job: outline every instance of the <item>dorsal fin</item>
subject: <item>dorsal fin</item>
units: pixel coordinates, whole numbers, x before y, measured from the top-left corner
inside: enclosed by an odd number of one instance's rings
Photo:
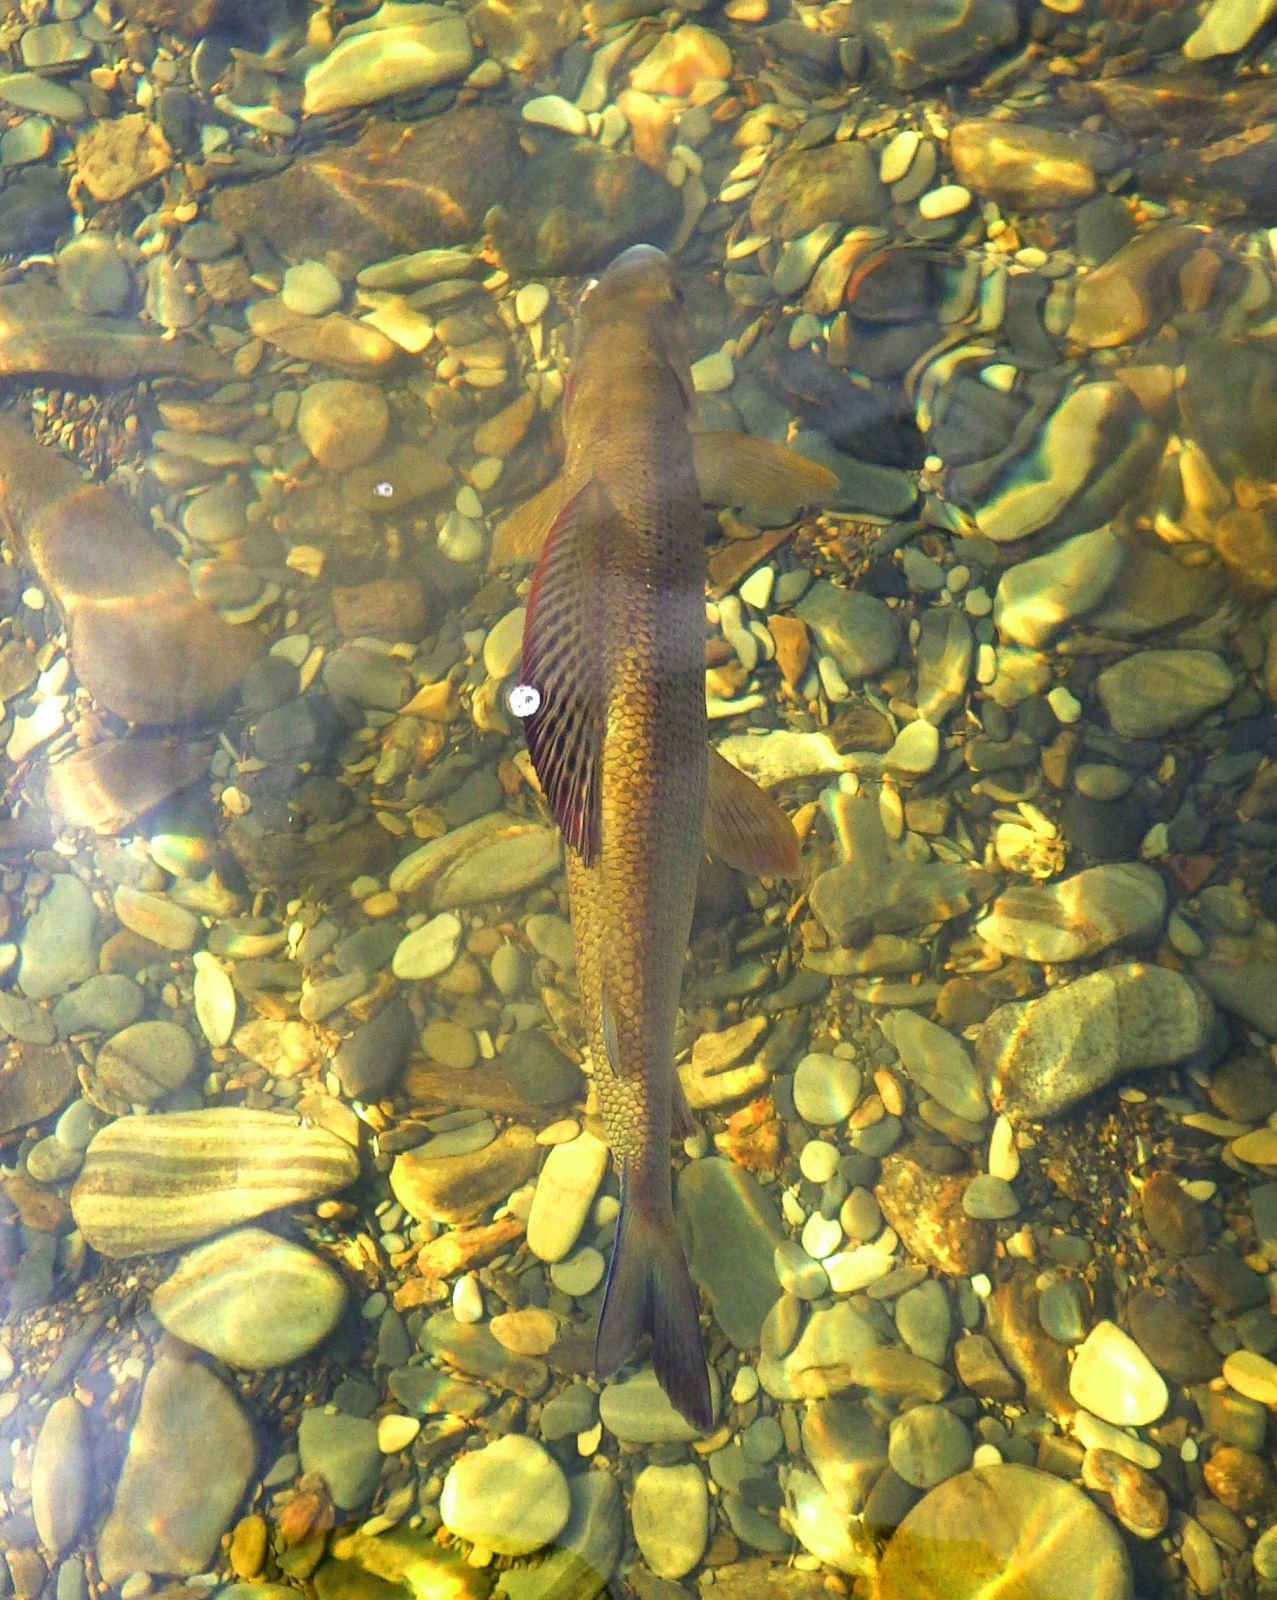
[[[796,877],[800,871],[799,842],[788,816],[756,783],[712,748],[709,752],[708,783],[705,817],[705,842],[707,850],[732,867],[756,875]]]
[[[605,721],[604,666],[600,625],[604,551],[615,513],[602,486],[591,478],[564,504],[548,534],[528,595],[521,668],[522,683],[538,691],[539,707],[524,719],[525,738],[546,802],[567,843],[589,866],[596,857],[599,840],[599,771]]]

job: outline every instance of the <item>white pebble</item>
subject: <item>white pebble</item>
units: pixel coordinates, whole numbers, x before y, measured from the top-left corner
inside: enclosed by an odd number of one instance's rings
[[[478,1282],[474,1273],[466,1273],[456,1281],[452,1295],[452,1307],[454,1316],[459,1323],[474,1324],[482,1320],[484,1312],[482,1297]]]
[[[800,1154],[799,1164],[803,1177],[812,1183],[822,1184],[832,1178],[837,1169],[840,1157],[836,1146],[826,1140],[812,1139],[805,1144]]]
[[[288,309],[306,316],[322,316],[334,310],[342,302],[342,284],[328,267],[319,261],[310,260],[290,267],[284,272],[280,298]]]
[[[972,199],[971,192],[959,184],[947,184],[927,192],[918,201],[919,215],[926,220],[936,220],[957,214],[967,209]]]
[[[843,1242],[843,1231],[837,1219],[827,1219],[818,1212],[814,1212],[804,1225],[801,1236],[802,1248],[815,1260],[822,1261],[833,1254]]]
[[[548,307],[550,300],[550,292],[544,284],[537,282],[531,282],[521,286],[515,294],[515,310],[518,321],[525,326],[530,326],[541,318]]]
[[[880,158],[880,181],[888,186],[902,179],[908,172],[921,142],[921,134],[915,129],[905,129],[895,134],[882,151]]]
[[[1082,712],[1081,702],[1077,698],[1068,688],[1062,685],[1057,685],[1047,695],[1047,701],[1058,722],[1065,726],[1078,722]]]
[[[755,610],[764,611],[771,598],[776,576],[775,569],[768,564],[758,568],[746,578],[739,588],[738,593],[743,601]]]
[[[1106,1320],[1097,1323],[1077,1352],[1068,1380],[1072,1399],[1102,1420],[1118,1426],[1142,1426],[1154,1422],[1164,1414],[1170,1397],[1165,1382],[1134,1340],[1114,1323]]]
[[[848,1293],[863,1289],[891,1271],[895,1264],[892,1256],[872,1243],[826,1257],[823,1264],[834,1293]]]
[[[691,372],[695,392],[702,394],[722,392],[731,387],[735,378],[733,352],[726,347],[709,354],[692,364]]]
[[[422,1428],[420,1419],[401,1414],[391,1413],[379,1418],[377,1424],[378,1447],[382,1454],[389,1455],[397,1454],[413,1442]]]
[[[1020,1172],[1020,1161],[1013,1128],[1005,1114],[1000,1114],[995,1121],[990,1140],[987,1168],[989,1174],[1010,1183],[1014,1182]]]
[[[732,1401],[737,1404],[743,1404],[754,1398],[759,1391],[760,1383],[756,1370],[751,1366],[742,1366],[737,1371],[734,1377],[730,1393]]]
[[[589,125],[585,112],[561,95],[547,94],[532,98],[523,105],[521,112],[523,119],[531,123],[551,127],[576,137],[586,136],[589,131]]]

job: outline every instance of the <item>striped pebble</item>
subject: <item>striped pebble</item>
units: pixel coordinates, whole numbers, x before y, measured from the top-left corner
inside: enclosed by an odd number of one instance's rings
[[[216,1107],[154,1116],[126,1116],[107,1125],[92,1140],[71,1196],[72,1214],[86,1241],[103,1255],[119,1258],[190,1245],[281,1207],[315,1200],[345,1188],[359,1174],[356,1151],[326,1129],[303,1126],[290,1116],[238,1107]]]

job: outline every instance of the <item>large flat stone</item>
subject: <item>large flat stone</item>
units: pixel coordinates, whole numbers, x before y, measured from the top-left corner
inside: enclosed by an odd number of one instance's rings
[[[214,218],[238,234],[253,233],[265,238],[288,260],[320,259],[341,278],[351,278],[362,267],[396,254],[470,241],[479,234],[487,208],[519,191],[524,164],[515,121],[496,108],[470,105],[418,124],[374,120],[351,146],[331,146],[300,159],[278,174],[218,193],[213,204]]]

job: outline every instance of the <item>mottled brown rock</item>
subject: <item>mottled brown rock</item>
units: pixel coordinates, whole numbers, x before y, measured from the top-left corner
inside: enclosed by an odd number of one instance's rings
[[[991,119],[975,119],[957,124],[950,133],[949,152],[957,180],[977,194],[1014,209],[1046,209],[1069,205],[1088,198],[1096,188],[1095,176],[1085,150],[1067,134],[1049,129]]]
[[[466,13],[467,20],[488,54],[509,70],[530,77],[540,76],[548,70],[558,54],[580,35],[582,16],[577,0],[519,0],[516,6],[508,0],[479,0]]]
[[[1207,1242],[1206,1220],[1201,1207],[1186,1194],[1174,1176],[1167,1172],[1158,1172],[1149,1177],[1141,1195],[1141,1211],[1145,1227],[1155,1244],[1167,1253],[1178,1256],[1198,1253],[1205,1249]]]
[[[1138,181],[1142,192],[1208,201],[1229,216],[1252,211],[1264,222],[1271,220],[1272,198],[1277,180],[1277,122],[1270,120],[1191,149],[1177,139],[1173,149],[1154,149],[1138,165]]]
[[[147,27],[172,31],[197,40],[206,30],[216,26],[233,26],[250,17],[258,8],[255,0],[120,0],[118,9],[129,21]]]
[[[1165,1377],[1176,1383],[1209,1382],[1219,1375],[1223,1359],[1207,1335],[1204,1315],[1190,1310],[1171,1295],[1142,1289],[1132,1296],[1125,1309],[1124,1324],[1139,1347]]]
[[[1003,1358],[1024,1384],[1029,1405],[1061,1417],[1070,1418],[1077,1409],[1068,1388],[1069,1365],[1066,1350],[1045,1332],[1038,1317],[1037,1292],[1031,1271],[1018,1271],[998,1285],[988,1303],[989,1333]]]
[[[934,1174],[906,1152],[895,1152],[883,1159],[880,1178],[873,1191],[890,1226],[898,1233],[908,1254],[916,1261],[948,1275],[967,1276],[986,1269],[992,1260],[994,1231],[992,1223],[967,1216],[962,1207],[962,1195],[969,1177],[953,1173]]]
[[[379,874],[393,861],[399,848],[394,838],[372,820],[351,826],[329,840],[308,840],[298,833],[265,829],[251,811],[246,817],[231,819],[224,838],[251,885],[255,887],[275,887],[294,895],[307,888],[321,890],[348,883],[362,874]]]
[[[1203,1465],[1203,1475],[1212,1494],[1227,1508],[1242,1516],[1258,1515],[1270,1506],[1273,1496],[1273,1475],[1268,1463],[1259,1455],[1233,1445],[1223,1444],[1217,1446]]]
[[[803,1571],[786,1565],[783,1561],[772,1562],[763,1557],[750,1558],[714,1568],[712,1573],[701,1574],[703,1579],[713,1575],[713,1586],[702,1583],[700,1589],[701,1596],[713,1596],[715,1600],[828,1600],[829,1591],[825,1585],[825,1573],[818,1571]],[[668,1584],[682,1596],[688,1592],[684,1587]]]
[[[518,191],[523,168],[516,121],[496,107],[470,105],[417,124],[374,120],[351,146],[330,146],[298,160],[279,174],[220,192],[213,201],[213,217],[237,234],[257,233],[289,260],[320,259],[341,278],[350,279],[362,267],[395,254],[470,241],[480,233],[487,209]]]
[[[790,239],[824,222],[858,225],[876,222],[886,215],[891,200],[878,177],[877,166],[867,145],[853,140],[782,155],[766,167],[765,175],[750,201],[750,221],[756,229]]]
[[[77,1083],[74,1063],[65,1047],[18,1043],[10,1046],[0,1061],[0,1137],[23,1130],[62,1109],[76,1090]]]
[[[1224,513],[1215,524],[1213,532],[1215,547],[1237,589],[1249,599],[1262,599],[1277,592],[1277,530],[1272,507],[1262,510],[1234,509]]]
[[[1101,266],[1078,281],[1073,316],[1066,337],[1085,348],[1107,348],[1125,344],[1147,332],[1155,331],[1174,308],[1175,277],[1182,264],[1199,247],[1204,236],[1199,230],[1175,222],[1153,228],[1132,238]]]
[[[167,170],[172,161],[172,152],[158,125],[142,111],[96,122],[77,140],[75,154],[76,170],[80,180],[93,198],[105,202],[121,200]]]
[[[677,190],[631,155],[616,154],[584,142],[576,145],[546,144],[528,168],[526,180],[503,195],[501,209],[488,218],[492,239],[504,265],[521,274],[578,274],[602,268],[620,251],[634,243],[668,244],[682,210]]]
[[[1169,1519],[1169,1504],[1166,1492],[1150,1473],[1113,1451],[1102,1449],[1087,1449],[1082,1464],[1082,1482],[1089,1489],[1110,1496],[1114,1513],[1123,1526],[1139,1538],[1152,1540],[1162,1533]]]
[[[335,587],[332,592],[333,616],[338,630],[345,638],[378,637],[390,642],[419,640],[427,623],[427,612],[420,583],[412,578],[387,578],[372,579],[364,584]]]

